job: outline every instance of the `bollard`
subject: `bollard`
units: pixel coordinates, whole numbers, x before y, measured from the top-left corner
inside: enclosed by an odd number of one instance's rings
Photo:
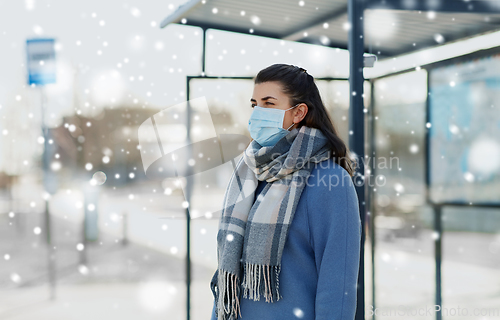
[[[121,217],[122,219],[122,238],[121,242],[123,246],[127,246],[128,244],[127,230],[128,228],[128,216],[127,212],[123,212]]]

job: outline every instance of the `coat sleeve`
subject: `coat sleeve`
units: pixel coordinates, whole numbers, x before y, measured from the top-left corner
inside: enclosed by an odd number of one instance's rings
[[[358,198],[351,177],[343,168],[339,167],[334,170],[328,170],[328,175],[336,175],[339,179],[326,177],[326,185],[318,185],[308,190],[307,203],[311,245],[314,251],[314,256],[318,277],[315,305],[315,320],[351,320],[355,317],[357,298],[357,285],[360,256],[361,224],[359,213]]]

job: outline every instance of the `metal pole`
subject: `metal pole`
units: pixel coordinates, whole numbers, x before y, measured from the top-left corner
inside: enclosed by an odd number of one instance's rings
[[[376,157],[376,141],[375,136],[376,132],[375,107],[376,109],[375,100],[375,87],[373,79],[370,83],[370,93],[371,97],[370,100],[371,104],[370,109],[370,148],[373,159],[371,163],[371,169],[370,182],[373,183],[369,189],[368,193],[368,197],[370,216],[368,217],[371,243],[371,279],[372,305],[374,311],[375,309],[375,301],[376,297],[375,286],[375,258],[376,238],[374,220],[376,215],[375,204],[375,195],[373,189],[376,185],[376,165],[375,161]],[[377,319],[376,318],[375,314],[373,314],[373,320]]]
[[[435,268],[436,278],[435,297],[435,301],[436,305],[440,307],[436,314],[436,319],[441,320],[442,318],[441,306],[442,302],[441,289],[441,268],[442,246],[442,205],[434,205],[434,224],[435,240],[434,244],[435,250]]]
[[[202,28],[202,42],[203,40],[202,47],[202,71],[201,75],[204,76],[205,76],[205,72],[206,56],[206,32],[207,28]]]
[[[191,263],[190,240],[190,225],[191,219],[189,211],[190,200],[191,196],[191,186],[189,182],[190,170],[191,168],[188,164],[187,168],[187,172],[183,173],[186,175],[186,193],[185,195],[188,205],[186,208],[186,274],[186,285],[187,293],[186,300],[187,316],[186,320],[190,320],[190,301],[191,293],[190,289],[191,279]],[[186,139],[189,150],[189,154],[188,159],[191,158],[191,139],[190,135],[191,121],[191,109],[189,101],[190,97],[189,76],[187,79],[187,115],[186,124],[187,134]]]
[[[45,200],[44,219],[48,259],[48,269],[49,285],[50,301],[55,299],[56,276],[55,271],[55,251],[52,243],[51,230],[51,218],[49,208],[49,198],[44,196]],[[41,101],[41,121],[42,133],[44,140],[44,146],[42,158],[43,179],[42,179],[44,186],[45,192],[48,192],[48,185],[47,180],[49,177],[47,171],[49,167],[49,162],[50,162],[48,150],[49,146],[49,141],[48,129],[45,122],[45,96],[43,87],[40,87]]]
[[[84,198],[83,217],[81,229],[81,243],[84,247],[80,250],[80,254],[79,256],[81,265],[87,265],[88,261],[87,256],[87,235],[86,237],[87,231],[87,210],[89,204],[88,197],[89,199],[88,192],[88,187],[86,184],[83,189],[84,193]]]
[[[189,183],[189,179],[187,177],[191,176],[191,168],[188,164],[186,172],[186,193],[185,195],[188,206],[186,209],[186,319],[190,320],[190,301],[191,293],[190,289],[192,268],[191,267],[190,232],[191,216],[190,218],[189,208],[191,196],[191,189],[193,186]],[[192,151],[190,131],[191,127],[191,114],[192,112],[189,100],[190,100],[190,78],[188,75],[186,83],[187,114],[186,125],[187,134],[186,138],[188,149],[188,159],[191,158]],[[206,28],[202,28],[202,55],[201,59],[202,65],[202,70],[201,75],[205,77],[206,48]]]
[[[434,232],[437,237],[434,239],[435,259],[435,304],[441,308],[442,299],[441,284],[441,270],[442,248],[442,244],[441,240],[442,236],[442,206],[433,204],[431,200],[430,191],[430,132],[430,128],[426,124],[425,138],[425,190],[426,202],[432,206],[434,217]],[[430,92],[430,79],[429,70],[427,70],[427,92],[425,109],[426,111],[426,123],[431,123],[430,112],[430,102],[429,98]],[[436,320],[442,320],[442,313],[440,309],[436,313]]]
[[[356,320],[364,319],[365,310],[364,285],[364,263],[365,221],[366,212],[365,199],[365,177],[363,165],[365,154],[364,150],[365,146],[364,141],[364,106],[363,91],[364,77],[363,72],[364,62],[363,58],[364,52],[363,24],[364,0],[348,0],[348,17],[350,26],[348,34],[349,66],[350,101],[349,116],[349,127],[350,131],[349,140],[349,148],[357,157],[358,168],[354,180],[359,202],[360,218],[362,226],[359,271],[358,275]]]

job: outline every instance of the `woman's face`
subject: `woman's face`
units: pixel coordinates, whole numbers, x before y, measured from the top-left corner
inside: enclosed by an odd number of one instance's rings
[[[286,110],[294,106],[290,105],[289,97],[282,92],[281,84],[273,81],[274,82],[267,82],[255,84],[252,98],[251,99],[251,105],[253,106],[257,105],[264,108],[273,108]],[[307,113],[307,106],[305,103],[301,103],[296,107],[286,112],[285,111],[284,122],[281,127],[286,128],[290,127],[293,123],[297,124],[304,118]],[[289,130],[295,129],[296,125],[293,125]]]

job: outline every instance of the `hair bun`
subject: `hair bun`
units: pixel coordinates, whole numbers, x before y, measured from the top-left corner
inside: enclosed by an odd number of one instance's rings
[[[300,71],[302,72],[307,73],[307,70],[301,67],[293,65],[293,67],[294,67]]]

